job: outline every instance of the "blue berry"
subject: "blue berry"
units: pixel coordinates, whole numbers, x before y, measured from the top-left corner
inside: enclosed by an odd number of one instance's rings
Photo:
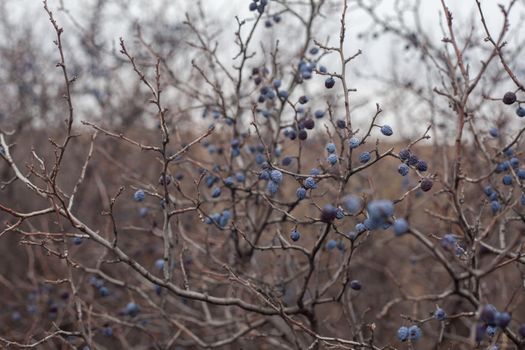
[[[489,134],[493,137],[496,138],[499,136],[499,130],[496,128],[494,127],[489,130]]]
[[[313,176],[317,176],[321,174],[321,171],[317,168],[312,168],[309,173],[309,174]]]
[[[408,222],[405,219],[401,218],[394,221],[394,231],[396,236],[399,236],[407,232],[409,228]]]
[[[502,183],[507,186],[512,184],[512,176],[510,175],[505,175],[504,177],[503,175]]]
[[[74,237],[73,239],[73,243],[76,245],[81,245],[83,243],[83,239],[80,237]]]
[[[518,117],[525,117],[525,108],[524,108],[520,106],[520,107],[517,108],[516,113]]]
[[[381,130],[381,133],[386,136],[392,136],[393,134],[393,129],[388,125],[383,125],[380,130]]]
[[[163,260],[165,259],[158,259],[155,261],[155,265],[156,269],[161,270],[163,270],[165,261]]]
[[[312,78],[312,72],[308,70],[305,70],[301,72],[302,76],[303,79],[308,80]]]
[[[273,84],[274,88],[278,89],[281,85],[282,84],[281,80],[277,79],[276,78],[273,82]]]
[[[337,245],[337,241],[333,239],[329,240],[326,244],[326,249],[330,251],[334,249]]]
[[[240,145],[240,140],[236,138],[235,138],[233,139],[232,139],[231,143],[230,143],[233,148],[238,148]]]
[[[382,222],[379,221],[371,218],[366,218],[363,222],[363,223],[366,228],[367,229],[371,231],[377,229],[381,226]]]
[[[499,201],[497,200],[493,200],[490,205],[492,210],[493,214],[495,214],[501,209],[501,205]]]
[[[336,211],[336,218],[340,220],[344,218],[344,212],[342,208],[338,207]]]
[[[15,311],[11,314],[11,320],[15,322],[16,322],[20,321],[22,317],[20,313],[21,312]]]
[[[397,337],[400,341],[404,342],[408,340],[409,334],[409,330],[407,327],[403,326],[399,328],[397,332]]]
[[[517,171],[517,175],[519,179],[524,180],[525,178],[525,169],[520,169]]]
[[[261,4],[260,3],[257,7],[257,11],[261,14],[264,13],[265,7],[265,3],[264,5],[262,1]]]
[[[252,11],[258,10],[257,9],[257,3],[253,2],[251,2],[249,6],[249,10]]]
[[[361,290],[362,286],[361,282],[358,280],[352,280],[350,283],[350,285],[351,289],[358,291],[356,290]]]
[[[332,166],[336,164],[338,160],[338,156],[335,154],[330,154],[327,158],[328,164],[329,162]]]
[[[215,187],[212,191],[212,194],[211,194],[213,198],[216,198],[220,196],[221,194],[221,189],[219,187]]]
[[[497,330],[496,327],[490,326],[489,325],[486,329],[487,336],[488,335],[491,339],[495,335]]]
[[[299,187],[296,191],[296,195],[299,200],[301,200],[305,198],[307,193],[307,190],[303,187]]]
[[[261,180],[269,180],[270,178],[270,172],[268,170],[264,170],[260,173],[259,178]]]
[[[278,96],[283,99],[287,99],[289,94],[288,94],[287,90],[279,90],[278,92]]]
[[[107,297],[109,295],[109,291],[107,287],[103,286],[98,289],[99,293],[100,296],[103,297]]]
[[[484,306],[482,310],[480,315],[480,319],[485,323],[490,326],[496,326],[496,314],[498,313],[496,308],[492,305],[488,304],[489,305]]]
[[[266,160],[265,156],[263,154],[259,153],[258,153],[255,158],[256,163],[259,165],[263,164]]]
[[[325,80],[325,87],[328,89],[330,89],[334,87],[335,83],[335,81],[333,77],[330,77]]]
[[[346,128],[346,124],[345,120],[341,119],[339,119],[336,121],[336,125],[339,129],[343,129]]]
[[[238,148],[233,148],[232,147],[231,152],[232,157],[238,157],[240,154],[240,149]]]
[[[320,110],[316,110],[314,113],[315,118],[320,119],[324,117],[325,113],[324,111]]]
[[[497,312],[495,318],[495,322],[497,326],[503,329],[507,327],[509,324],[511,320],[511,315],[507,312]]]
[[[102,332],[104,336],[109,337],[113,336],[113,331],[111,327],[103,327]]]
[[[367,207],[367,211],[370,219],[380,224],[384,223],[393,215],[394,211],[394,205],[392,201],[386,200],[374,200],[369,203]]]
[[[413,325],[409,327],[409,336],[410,340],[415,341],[416,341],[421,337],[422,333],[420,327],[416,325]]]
[[[414,154],[410,154],[410,155],[407,161],[409,165],[414,166],[416,166],[419,161],[418,157]]]
[[[402,175],[402,176],[406,176],[409,172],[409,167],[405,164],[403,163],[398,166],[398,173]]]
[[[366,151],[362,153],[361,153],[359,157],[360,162],[364,164],[370,161],[371,157],[370,153]]]
[[[279,188],[279,184],[273,181],[269,181],[267,185],[267,190],[270,195],[274,195],[278,192]]]
[[[312,47],[309,51],[310,54],[313,55],[317,55],[319,52],[319,48],[315,47]]]
[[[354,241],[357,237],[358,234],[356,232],[352,231],[351,231],[346,234],[346,236],[352,241]]]
[[[131,302],[127,304],[125,309],[124,312],[128,315],[132,317],[136,316],[140,312],[140,308],[139,307],[136,303],[132,302]]]
[[[233,186],[234,182],[234,181],[233,177],[229,176],[230,177],[227,177],[224,181],[225,186],[229,187]]]
[[[141,218],[146,217],[147,214],[148,216],[149,209],[145,207],[141,207],[139,210],[139,215]]]
[[[293,241],[298,241],[300,238],[300,234],[297,230],[293,230],[291,233],[290,237],[292,240]]]
[[[480,342],[483,341],[484,337],[485,337],[486,327],[485,325],[481,323],[477,323],[474,332],[474,338],[476,342]]]
[[[355,149],[356,148],[360,145],[361,141],[359,138],[354,136],[355,137],[350,138],[349,142],[349,146],[351,149]]]
[[[314,178],[313,177],[309,177],[305,179],[304,183],[304,187],[307,189],[314,189],[318,186],[317,185]]]
[[[456,237],[452,234],[445,234],[441,241],[440,241],[443,248],[449,249],[455,247],[457,242]]]
[[[325,73],[327,72],[327,68],[326,67],[321,65],[319,68],[319,70],[321,73]]]
[[[359,234],[365,232],[367,230],[366,226],[362,223],[358,223],[357,225],[356,223],[355,230],[357,234]]]
[[[293,159],[293,158],[286,156],[288,157],[283,158],[282,163],[283,166],[288,166],[292,163]]]
[[[225,210],[219,215],[218,220],[218,225],[222,228],[224,228],[227,224],[230,218],[231,218],[231,214],[229,210]]]
[[[134,200],[138,202],[140,202],[144,201],[145,197],[145,192],[142,190],[137,190],[134,194]]]
[[[399,156],[401,160],[408,160],[410,158],[411,154],[410,150],[406,149],[401,149],[399,153]]]
[[[443,309],[439,308],[434,312],[434,316],[437,320],[442,321],[446,319],[446,313]]]
[[[334,143],[328,143],[326,146],[326,148],[327,152],[331,154],[335,152],[336,151],[336,147]]]
[[[245,181],[245,177],[244,173],[240,172],[237,172],[235,176],[237,181],[241,183]]]
[[[423,172],[427,171],[428,167],[427,163],[423,160],[419,160],[417,164],[416,165],[417,170]]]
[[[355,195],[348,195],[343,198],[342,202],[344,206],[350,214],[355,215],[359,213],[361,211],[362,207],[362,199],[359,197]]]
[[[519,166],[519,162],[518,158],[514,157],[512,158],[511,158],[509,162],[510,162],[510,164],[513,169],[517,169]]]
[[[283,176],[282,172],[276,169],[275,169],[271,171],[270,176],[271,181],[275,182],[276,184],[280,184],[283,180]]]

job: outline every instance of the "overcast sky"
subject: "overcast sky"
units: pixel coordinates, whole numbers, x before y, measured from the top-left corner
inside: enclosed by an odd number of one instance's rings
[[[120,36],[129,41],[133,38],[135,33],[129,28],[132,21],[145,22],[155,16],[162,16],[175,25],[181,23],[186,12],[196,16],[196,0],[113,0],[131,5],[134,18],[123,17],[117,10],[107,14],[104,21],[106,41],[117,44]],[[348,41],[346,48],[348,55],[360,49],[364,52],[358,59],[364,62],[367,70],[387,75],[392,66],[390,53],[393,46],[405,46],[390,35],[373,41],[357,39],[357,33],[367,27],[369,20],[362,12],[350,11],[347,18]],[[242,18],[253,18],[253,14],[248,11],[249,0],[202,0],[205,16],[216,23],[220,23],[221,33],[217,38],[222,59],[226,66],[231,66],[235,48],[233,44],[236,23],[234,19],[236,15]],[[0,0],[7,4],[10,22],[20,23],[20,28],[28,24],[43,36],[42,44],[53,50],[52,41],[55,35],[43,9],[41,0]],[[425,32],[431,36],[435,42],[439,43],[442,37],[439,26],[443,25],[441,0],[422,0],[421,17]],[[462,33],[467,33],[470,29],[471,19],[480,22],[475,0],[446,0],[447,4],[454,15],[454,26]],[[269,30],[261,26],[256,33],[256,38],[279,38],[282,43],[297,43],[299,33],[293,30],[293,16],[284,14],[282,23]],[[322,42],[329,36],[334,41],[338,39],[340,11],[315,22],[314,38]],[[483,0],[482,3],[490,30],[496,32],[501,27],[502,15],[498,8],[498,3],[508,4],[510,0]],[[86,21],[86,4],[92,4],[95,0],[63,0],[66,7],[70,10],[72,15],[82,26]],[[374,90],[374,84],[369,81],[357,81],[353,79],[352,84],[359,89],[361,96],[369,95]],[[511,28],[516,28],[517,22],[523,21],[524,7],[520,1],[510,21]],[[76,30],[71,20],[57,13],[60,23],[67,33]],[[384,0],[381,9],[384,16],[392,15],[392,4],[395,0]],[[60,0],[49,0],[50,7],[56,10]],[[181,58],[191,60],[186,52],[181,52]],[[170,4],[168,11],[164,5],[165,1]],[[342,4],[342,1],[331,0],[336,4]],[[323,62],[330,66],[330,58]],[[360,67],[358,61],[352,68]]]
[[[115,42],[121,37],[128,38],[134,34],[129,32],[129,23],[133,20],[140,20],[161,14],[174,23],[180,23],[183,19],[185,12],[196,13],[196,0],[169,0],[171,12],[159,11],[159,8],[165,8],[163,0],[117,0],[133,6],[135,18],[121,18],[117,12],[107,17],[107,38]],[[241,18],[249,18],[253,16],[248,9],[249,0],[201,0],[207,17],[221,21],[221,25],[224,29],[222,35],[218,38],[220,46],[226,49],[232,44],[235,28],[234,16],[237,15]],[[0,0],[7,4],[10,20],[16,23],[29,24],[41,33],[51,38],[52,32],[42,8],[42,0]],[[349,40],[348,47],[350,51],[360,49],[364,51],[363,56],[375,67],[383,65],[388,57],[384,56],[385,46],[392,44],[381,40],[375,43],[354,40]],[[435,40],[441,40],[441,34],[439,33],[441,5],[441,0],[421,0],[421,18],[427,32],[436,34]],[[448,0],[447,4],[453,12],[456,26],[460,27],[467,26],[469,19],[473,16],[478,16],[474,0]],[[510,0],[485,0],[481,3],[486,10],[488,26],[495,31],[499,28],[502,16],[497,7],[498,3],[508,3]],[[337,16],[333,18],[327,17],[315,33],[317,39],[324,41],[328,35],[336,39],[339,25]],[[84,23],[86,12],[86,4],[91,4],[95,0],[62,0],[73,16],[80,23]],[[349,32],[354,38],[358,30],[364,28],[369,20],[360,12],[350,11],[347,23]],[[295,39],[296,33],[280,31],[278,25],[273,29],[276,36],[283,36],[286,40],[288,35]],[[391,5],[395,0],[384,0],[385,5],[381,8],[386,16],[392,13]],[[523,11],[516,11],[514,16],[511,20],[511,26],[522,19]],[[69,20],[62,18],[62,25],[67,29],[74,30]],[[60,0],[48,0],[51,8],[57,8]],[[259,35],[265,35],[265,31],[261,28]],[[287,28],[284,23],[280,28]],[[332,0],[335,4],[339,2]]]

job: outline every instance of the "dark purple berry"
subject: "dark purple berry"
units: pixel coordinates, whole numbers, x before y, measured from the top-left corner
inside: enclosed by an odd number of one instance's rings
[[[337,208],[336,208],[333,206],[328,204],[323,207],[321,215],[321,221],[328,223],[332,222],[337,216]]]
[[[497,312],[496,308],[492,305],[488,305],[484,306],[481,312],[480,317],[481,321],[490,326],[496,326],[496,316]]]
[[[303,124],[306,129],[311,130],[315,127],[315,122],[314,120],[309,118],[310,119],[306,119]]]
[[[410,158],[411,154],[410,150],[406,149],[401,149],[399,153],[399,156],[401,160],[406,160]]]
[[[516,94],[513,92],[509,92],[505,93],[502,100],[504,104],[510,105],[516,102]]]
[[[356,291],[361,289],[362,287],[361,282],[357,280],[352,280],[350,283],[350,285],[351,289],[356,290]]]
[[[330,89],[334,87],[335,83],[335,81],[333,77],[330,77],[325,80],[325,87],[328,89]]]
[[[420,186],[422,191],[427,192],[431,189],[433,185],[433,181],[431,179],[427,178],[426,178],[421,181],[421,185]]]
[[[305,140],[307,139],[308,135],[306,131],[307,130],[300,130],[298,135],[299,139],[304,141]]]

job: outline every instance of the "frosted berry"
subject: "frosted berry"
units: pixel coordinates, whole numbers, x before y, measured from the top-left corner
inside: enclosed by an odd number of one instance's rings
[[[389,125],[385,125],[381,127],[381,133],[386,136],[392,136],[393,134],[393,130]]]
[[[365,151],[366,152],[361,153],[359,157],[360,162],[364,164],[365,163],[366,163],[371,160],[371,156],[369,152]]]
[[[137,190],[134,194],[134,200],[138,202],[140,202],[144,201],[145,197],[145,192],[142,190]]]

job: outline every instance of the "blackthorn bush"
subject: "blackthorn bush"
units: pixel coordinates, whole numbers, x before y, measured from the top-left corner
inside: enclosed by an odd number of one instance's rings
[[[2,29],[0,129],[2,245],[0,339],[1,348],[82,349],[436,349],[525,349],[524,247],[525,239],[525,154],[523,37],[519,20],[525,13],[525,5],[517,0],[458,2],[393,1],[324,1],[248,0],[238,7],[229,2],[129,2],[116,0],[71,2],[45,0],[41,3],[6,0],[0,6]],[[469,16],[462,15],[461,6],[471,6]],[[435,11],[427,19],[422,11]]]

